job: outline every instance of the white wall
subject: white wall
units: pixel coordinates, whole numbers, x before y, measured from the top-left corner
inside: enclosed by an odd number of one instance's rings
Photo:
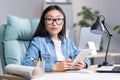
[[[41,14],[41,12],[43,8],[43,0],[0,0],[0,24],[5,24],[6,22],[6,16],[9,15],[14,15],[15,16],[16,15],[17,16],[29,18],[39,18]]]
[[[77,22],[78,19],[76,15],[78,11],[79,12],[80,11],[82,6],[84,6],[84,5],[100,11],[100,13],[104,15],[106,19],[105,21],[107,25],[108,28],[113,35],[110,46],[110,50],[108,51],[113,52],[120,52],[119,46],[120,44],[120,35],[117,35],[117,33],[111,29],[117,24],[120,24],[120,20],[119,16],[120,10],[119,8],[120,4],[119,5],[120,1],[120,0],[72,0],[73,2],[73,12],[74,22]],[[0,0],[0,25],[6,23],[6,16],[12,14],[10,15],[14,15],[28,18],[39,18],[41,14],[41,12],[43,8],[43,1],[45,0]],[[106,47],[107,39],[105,33],[103,36],[103,46],[105,50]]]
[[[42,3],[46,0],[0,0],[0,25],[5,24],[6,24],[6,16],[8,15],[12,15],[21,17],[32,18],[40,18],[41,14],[43,10],[44,4]],[[69,28],[70,30],[70,33],[69,31],[70,35],[73,35],[69,37],[74,41],[73,31],[72,32],[71,30],[73,30],[73,27],[72,25],[71,25],[73,21],[73,17],[71,15],[72,13],[69,14],[69,15],[65,15],[68,17],[67,21],[71,23],[67,23],[68,28],[69,26],[68,30]],[[64,10],[65,8],[65,13],[66,13],[68,14],[70,11],[71,13],[71,6],[72,8],[71,4],[67,4],[63,5],[65,4],[61,4],[60,3],[61,7],[66,6],[62,9]],[[56,1],[58,2],[58,0],[53,0],[53,1],[57,2]],[[66,0],[69,1],[71,0]],[[62,1],[64,0],[60,0]]]
[[[113,35],[110,45],[109,52],[120,52],[120,35],[117,35],[116,31],[113,31],[113,27],[117,24],[120,24],[120,16],[119,18],[120,14],[120,8],[119,10],[120,4],[120,0],[73,0],[73,10],[74,18],[74,22],[77,22],[78,20],[77,16],[76,15],[81,9],[82,6],[87,6],[93,9],[94,10],[99,10],[101,14],[103,14],[105,16],[105,20],[107,27]],[[106,38],[106,34],[104,34],[103,37],[103,45],[105,51],[106,49],[108,38]]]

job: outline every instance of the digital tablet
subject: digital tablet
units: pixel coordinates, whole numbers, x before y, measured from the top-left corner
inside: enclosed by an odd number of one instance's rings
[[[74,63],[78,61],[83,61],[86,57],[87,59],[87,57],[91,52],[93,50],[89,49],[81,49],[79,54],[77,55],[73,61]]]

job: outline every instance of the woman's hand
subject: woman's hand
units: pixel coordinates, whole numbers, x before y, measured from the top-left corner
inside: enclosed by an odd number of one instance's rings
[[[56,64],[53,65],[53,71],[64,71],[70,69],[72,67],[73,63],[71,60],[67,59],[68,60],[65,60]]]
[[[79,61],[74,64],[74,68],[79,69],[87,68],[86,67],[86,66],[85,62],[81,61]]]

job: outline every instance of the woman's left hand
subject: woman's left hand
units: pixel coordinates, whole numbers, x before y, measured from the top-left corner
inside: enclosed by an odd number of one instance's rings
[[[87,68],[86,67],[86,66],[85,62],[81,61],[79,61],[74,64],[74,68],[79,69]]]

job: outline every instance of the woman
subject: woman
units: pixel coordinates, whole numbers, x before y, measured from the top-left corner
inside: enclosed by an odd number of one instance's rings
[[[74,64],[72,61],[78,54],[80,51],[76,48],[74,44],[70,39],[65,36],[66,34],[66,19],[65,15],[63,11],[59,6],[55,5],[50,5],[52,6],[47,7],[43,12],[41,16],[41,19],[37,29],[33,36],[32,41],[31,41],[28,49],[26,55],[25,59],[23,61],[23,65],[32,66],[32,61],[30,59],[31,57],[35,60],[37,61],[39,57],[45,60],[45,70],[46,72],[59,71],[63,71],[71,69],[71,67],[75,67],[73,68],[78,69],[86,68],[91,65],[90,64],[89,58],[88,60],[87,58],[83,61],[79,61]],[[58,62],[59,60],[59,64]]]

